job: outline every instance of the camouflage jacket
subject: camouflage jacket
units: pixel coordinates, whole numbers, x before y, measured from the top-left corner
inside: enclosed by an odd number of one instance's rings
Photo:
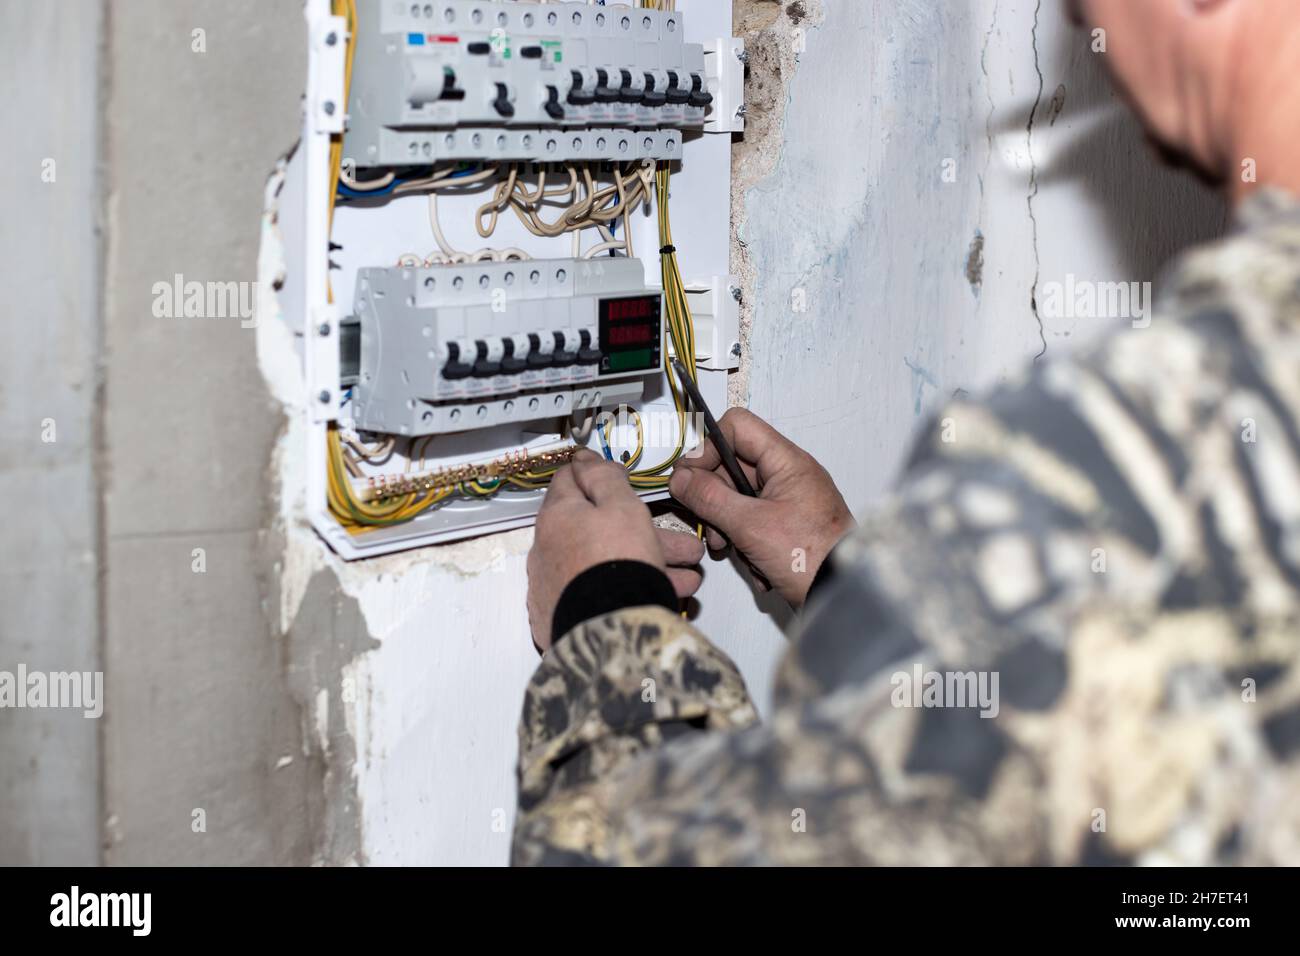
[[[544,657],[527,692],[520,729],[519,800],[513,851],[515,863],[844,864],[1300,863],[1300,206],[1280,194],[1259,193],[1244,206],[1234,235],[1182,258],[1147,327],[1124,330],[1067,359],[1040,362],[1022,381],[981,401],[959,401],[943,410],[909,462],[894,498],[832,553],[833,573],[804,609],[777,679],[775,712],[760,724],[734,663],[677,614],[660,606],[632,607],[580,623]]]

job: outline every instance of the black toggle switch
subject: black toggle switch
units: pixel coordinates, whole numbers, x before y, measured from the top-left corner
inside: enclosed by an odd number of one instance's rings
[[[509,91],[507,85],[503,83],[495,83],[497,96],[492,105],[500,116],[504,118],[514,117],[515,111],[514,105],[509,101]]]
[[[488,55],[491,51],[491,43],[484,41],[471,42],[467,46],[467,52],[472,55]]]
[[[547,367],[553,364],[553,360],[551,355],[540,352],[540,338],[538,334],[534,333],[527,336],[530,344],[530,350],[527,360],[528,366],[532,368],[542,368]]]
[[[593,347],[590,332],[583,329],[580,333],[579,348],[577,354],[577,362],[581,365],[599,364],[602,354],[600,350]]]
[[[558,88],[555,86],[547,86],[548,95],[546,103],[544,105],[544,109],[548,116],[557,121],[564,119],[565,115],[564,109],[560,101]]]
[[[667,74],[669,81],[669,85],[666,93],[667,101],[672,104],[681,105],[686,104],[690,98],[690,91],[680,86],[678,74],[674,71],[669,71]]]
[[[508,373],[516,373],[524,370],[526,363],[523,358],[515,357],[514,352],[514,339],[506,338],[503,344],[503,357],[500,364],[503,372]]]
[[[624,103],[633,104],[639,103],[641,99],[641,91],[634,87],[632,83],[632,76],[629,70],[623,69],[620,73],[622,84],[620,88],[620,101]]]
[[[472,373],[472,367],[468,364],[460,361],[460,352],[458,343],[452,342],[447,344],[448,359],[442,370],[443,378],[449,380],[457,380],[469,377]]]
[[[456,75],[453,69],[449,67],[444,67],[443,77],[444,77],[443,87],[439,95],[439,100],[463,100],[465,97],[465,90],[456,88]]]
[[[556,331],[553,335],[555,343],[555,350],[552,357],[554,365],[569,365],[574,363],[576,356],[574,352],[564,350],[565,346],[565,333]]]
[[[486,342],[480,340],[475,343],[477,351],[477,358],[473,365],[473,377],[492,377],[501,373],[501,363],[497,361],[488,361],[488,347]]]
[[[597,85],[595,89],[595,100],[604,103],[612,103],[618,101],[620,95],[618,90],[608,85],[609,83],[608,73],[602,69],[597,69],[596,73],[597,79]]]
[[[689,105],[696,107],[706,107],[713,102],[713,95],[703,88],[703,77],[699,74],[693,74],[692,79],[692,86],[689,98]]]
[[[645,91],[640,101],[646,106],[651,107],[658,107],[664,105],[667,100],[666,94],[661,91],[656,91],[655,76],[651,73],[645,73]]]
[[[533,45],[520,48],[520,57],[528,59],[541,59],[543,55],[543,48],[539,45]]]
[[[571,105],[580,106],[585,106],[594,103],[595,99],[594,95],[583,90],[583,77],[580,71],[574,70],[570,72],[574,83],[568,95],[568,101]]]

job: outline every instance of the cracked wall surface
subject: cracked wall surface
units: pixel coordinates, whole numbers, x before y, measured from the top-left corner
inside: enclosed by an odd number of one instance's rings
[[[867,507],[886,494],[916,433],[946,399],[992,387],[1046,352],[1068,349],[1108,328],[1102,320],[1063,320],[1040,315],[1034,289],[1072,274],[1096,281],[1154,281],[1176,251],[1223,229],[1222,204],[1183,175],[1159,168],[1134,122],[1121,108],[1084,33],[1075,32],[1054,0],[972,0],[956,4],[919,0],[826,0],[796,4],[741,0],[735,22],[749,49],[747,131],[733,161],[733,261],[744,286],[744,357],[732,394],[820,458],[856,509]],[[707,575],[699,624],[740,661],[761,707],[766,703],[772,665],[782,650],[779,612],[751,594],[735,573]]]

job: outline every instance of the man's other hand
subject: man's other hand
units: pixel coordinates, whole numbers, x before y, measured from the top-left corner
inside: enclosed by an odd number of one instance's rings
[[[533,639],[540,651],[549,650],[552,639],[552,624],[557,603],[566,587],[582,572],[606,562],[620,560],[639,561],[666,572],[679,599],[691,596],[703,580],[697,566],[704,554],[704,544],[693,535],[654,527],[648,508],[629,486],[626,468],[585,449],[576,454],[571,464],[560,469],[551,481],[536,522],[535,540],[528,558],[528,610]]]
[[[722,551],[729,540],[772,587],[796,608],[802,606],[815,574],[835,544],[855,525],[852,515],[827,471],[812,457],[751,412],[733,407],[719,420],[719,427],[733,448],[750,483],[758,492],[758,498],[750,498],[736,491],[711,440],[707,440],[698,452],[680,460],[669,483],[671,494],[709,526],[707,538],[711,550]]]

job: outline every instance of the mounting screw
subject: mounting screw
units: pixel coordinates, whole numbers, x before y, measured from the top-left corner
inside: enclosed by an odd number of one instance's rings
[[[325,322],[318,325],[318,334],[323,337],[327,337],[330,333],[330,327],[329,323]]]
[[[730,354],[738,359],[742,355],[742,350],[741,343],[735,341],[730,350]]]
[[[741,104],[734,113],[737,118],[744,118],[747,113],[747,107],[745,104]]]
[[[336,31],[330,31],[325,38],[326,45],[331,46],[331,47],[336,45],[338,41],[338,37]]]
[[[736,52],[736,58],[743,64],[747,64],[749,60],[749,55],[747,51],[743,49],[738,49]]]
[[[323,105],[323,109],[326,115],[333,115],[336,109],[335,104],[332,100],[326,100]]]
[[[321,403],[329,403],[331,397],[331,393],[327,390],[323,390],[318,394],[318,398]]]
[[[733,285],[728,287],[728,290],[732,298],[738,303],[742,301],[742,290],[738,287]]]

